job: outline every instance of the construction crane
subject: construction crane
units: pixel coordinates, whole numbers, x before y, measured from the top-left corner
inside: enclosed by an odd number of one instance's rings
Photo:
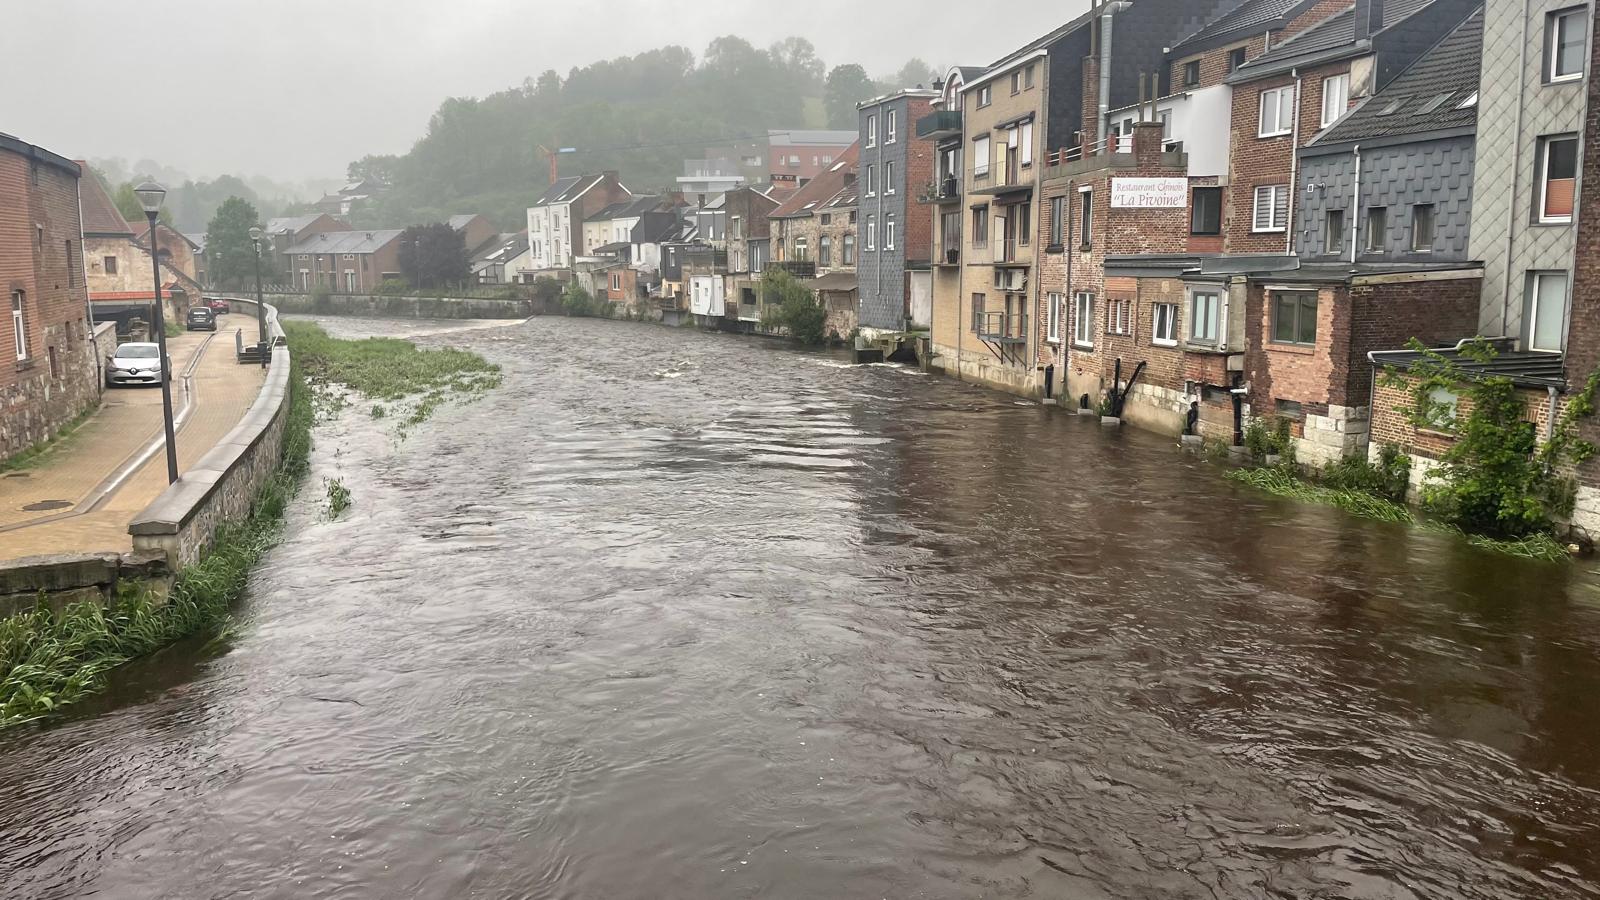
[[[558,162],[560,154],[575,154],[578,149],[571,147],[565,147],[553,149],[540,144],[537,149],[547,157],[549,168],[549,183],[554,184],[558,179]]]

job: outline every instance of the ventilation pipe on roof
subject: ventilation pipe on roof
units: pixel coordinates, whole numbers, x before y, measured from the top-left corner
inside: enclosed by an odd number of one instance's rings
[[[1098,117],[1099,121],[1099,138],[1104,146],[1109,139],[1110,121],[1109,95],[1111,84],[1110,70],[1111,54],[1112,20],[1114,14],[1130,9],[1132,4],[1126,0],[1114,0],[1101,6],[1103,13],[1100,17]]]

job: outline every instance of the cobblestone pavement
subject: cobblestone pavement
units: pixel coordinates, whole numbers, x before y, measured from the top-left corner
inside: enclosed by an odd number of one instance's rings
[[[161,391],[152,387],[108,388],[100,409],[60,446],[41,459],[36,467],[0,476],[0,559],[45,554],[132,549],[126,524],[167,487],[165,453],[161,445]],[[227,315],[208,347],[209,333],[188,332],[168,338],[175,372],[181,375],[205,345],[190,382],[192,406],[176,435],[180,473],[194,463],[237,423],[255,399],[265,378],[263,368],[236,364],[232,331],[246,324],[244,316]],[[181,380],[173,381],[174,414],[184,411]],[[40,504],[53,508],[29,510],[24,507]],[[135,466],[140,457],[153,447],[154,452]]]

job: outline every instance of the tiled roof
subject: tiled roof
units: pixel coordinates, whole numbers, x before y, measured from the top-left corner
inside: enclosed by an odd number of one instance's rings
[[[604,175],[583,175],[561,178],[554,182],[534,205],[543,206],[563,202],[569,202],[582,194],[605,177]]]
[[[447,223],[452,229],[458,231],[464,229],[471,223],[473,219],[477,218],[477,214],[457,214],[449,217]]]
[[[634,218],[655,210],[663,203],[663,197],[659,195],[647,195],[611,204],[593,215],[588,217],[586,221],[593,222],[622,218]]]
[[[474,258],[474,263],[489,263],[504,262],[522,254],[529,248],[529,240],[526,232],[501,234]]]
[[[267,221],[265,229],[267,233],[275,235],[285,233],[296,234],[322,216],[320,212],[301,216],[272,218]]]
[[[287,254],[326,254],[330,253],[353,254],[373,253],[397,239],[403,232],[399,228],[386,230],[330,232],[309,236],[286,251]]]
[[[1468,341],[1463,341],[1452,347],[1434,349],[1430,352],[1450,361],[1469,378],[1506,377],[1518,386],[1566,388],[1563,354],[1557,353],[1515,350],[1513,341],[1503,339],[1488,342],[1496,349],[1491,359],[1486,362],[1473,359],[1461,351]],[[1405,370],[1427,358],[1425,354],[1408,350],[1370,351],[1368,357],[1373,364]]]
[[[810,181],[789,197],[770,214],[769,218],[809,216],[821,205],[832,199],[846,188],[847,175],[854,173],[859,156],[859,143],[853,143],[842,152],[833,165]]]
[[[80,168],[86,172],[91,172],[90,176],[79,180],[80,203],[82,212],[82,233],[87,236],[133,236],[133,230],[121,215],[105,188],[86,162],[78,161]]]
[[[789,146],[833,146],[844,147],[857,140],[857,133],[852,130],[769,130],[768,135],[769,144]]]
[[[1286,63],[1326,51],[1355,45],[1355,9],[1351,8],[1339,13],[1304,31],[1296,34],[1266,53],[1247,62],[1238,69],[1238,78],[1245,78],[1265,70],[1276,70]],[[1390,28],[1429,5],[1434,0],[1388,0],[1383,4],[1382,28]]]
[[[1391,136],[1412,135],[1476,125],[1477,104],[1463,108],[1463,102],[1476,95],[1479,85],[1479,65],[1483,35],[1483,12],[1479,10],[1459,26],[1388,85],[1315,140],[1313,146]]]
[[[1313,4],[1316,0],[1243,0],[1243,2],[1225,5],[1220,13],[1199,29],[1173,45],[1173,57],[1186,55],[1188,48],[1211,42],[1217,39],[1228,40],[1264,32],[1284,19],[1292,17]]]

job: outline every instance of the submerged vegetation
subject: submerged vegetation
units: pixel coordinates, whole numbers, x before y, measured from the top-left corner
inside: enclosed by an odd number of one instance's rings
[[[307,470],[313,417],[310,395],[296,356],[291,373],[291,389],[280,465],[258,495],[247,520],[221,529],[206,558],[180,572],[164,603],[150,590],[128,591],[107,608],[94,601],[80,601],[57,612],[42,604],[34,610],[0,622],[0,728],[36,720],[104,690],[108,672],[123,663],[154,652],[182,638],[217,631],[227,619],[230,606],[244,588],[252,566],[279,538],[284,511]]]
[[[421,395],[420,399],[405,417],[405,424],[417,424],[425,420],[451,395],[477,396],[501,383],[501,370],[477,354],[452,348],[423,349],[406,340],[387,338],[352,340],[334,338],[316,324],[298,321],[282,323],[299,364],[313,387],[344,386],[372,400],[393,404]],[[381,404],[372,406],[373,418],[384,418],[390,411]]]

